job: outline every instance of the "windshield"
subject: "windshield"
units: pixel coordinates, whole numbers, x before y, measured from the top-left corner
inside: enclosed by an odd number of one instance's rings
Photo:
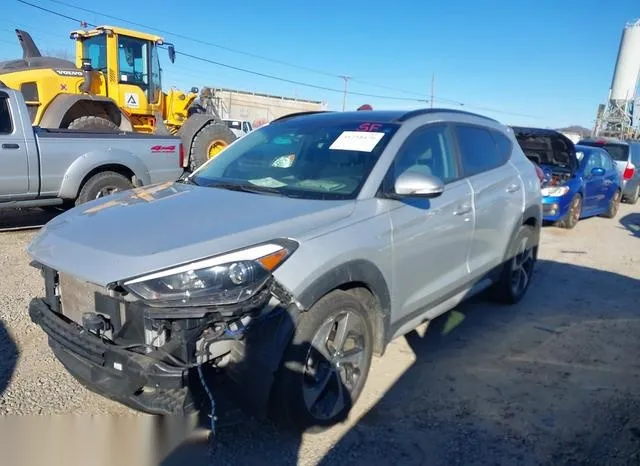
[[[219,187],[227,189],[244,186],[252,191],[274,193],[286,196],[314,199],[355,199],[380,154],[400,125],[362,121],[336,122],[322,119],[298,119],[265,126],[250,133],[227,148],[216,157],[204,165],[192,175],[191,181],[198,185]]]
[[[627,161],[629,153],[629,146],[625,144],[607,143],[596,142],[586,141],[580,141],[579,144],[585,146],[600,147],[606,149],[614,160],[619,161]]]

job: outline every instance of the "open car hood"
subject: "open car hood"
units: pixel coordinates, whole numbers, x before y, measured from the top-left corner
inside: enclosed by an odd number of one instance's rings
[[[568,138],[562,134],[553,130],[540,128],[512,127],[512,128],[521,148],[529,160],[533,161],[540,166],[544,166],[566,170],[574,173],[577,169],[579,164],[574,143]]]

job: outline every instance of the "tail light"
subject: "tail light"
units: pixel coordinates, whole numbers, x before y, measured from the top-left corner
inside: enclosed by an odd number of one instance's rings
[[[184,162],[185,156],[184,151],[184,147],[182,143],[180,143],[179,146],[179,165],[180,167],[184,167]]]
[[[623,173],[623,179],[626,180],[632,179],[635,173],[635,166],[630,162],[629,161]]]

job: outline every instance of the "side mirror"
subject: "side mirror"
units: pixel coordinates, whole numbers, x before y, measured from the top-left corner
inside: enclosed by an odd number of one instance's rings
[[[605,174],[605,170],[602,168],[596,167],[592,169],[591,174],[594,176],[604,176]]]
[[[440,196],[444,192],[445,188],[444,183],[439,178],[429,175],[413,172],[405,172],[398,177],[394,187],[395,195],[399,197],[413,197],[432,198]]]
[[[191,93],[198,94],[199,90],[198,87],[192,87],[190,91]]]
[[[175,61],[176,54],[175,49],[173,45],[168,45],[168,52],[169,60],[171,61],[172,65]]]

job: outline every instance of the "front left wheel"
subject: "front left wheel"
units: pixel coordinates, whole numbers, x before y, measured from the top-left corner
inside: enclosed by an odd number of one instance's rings
[[[606,218],[613,218],[617,215],[621,199],[621,194],[620,190],[617,190],[611,200],[608,206],[607,210],[602,216]]]
[[[371,323],[363,303],[352,294],[344,291],[336,290],[323,297],[310,309],[301,315],[293,337],[287,348],[274,385],[272,415],[281,425],[298,430],[321,431],[345,420],[361,393],[368,375],[373,352],[373,335]]]

